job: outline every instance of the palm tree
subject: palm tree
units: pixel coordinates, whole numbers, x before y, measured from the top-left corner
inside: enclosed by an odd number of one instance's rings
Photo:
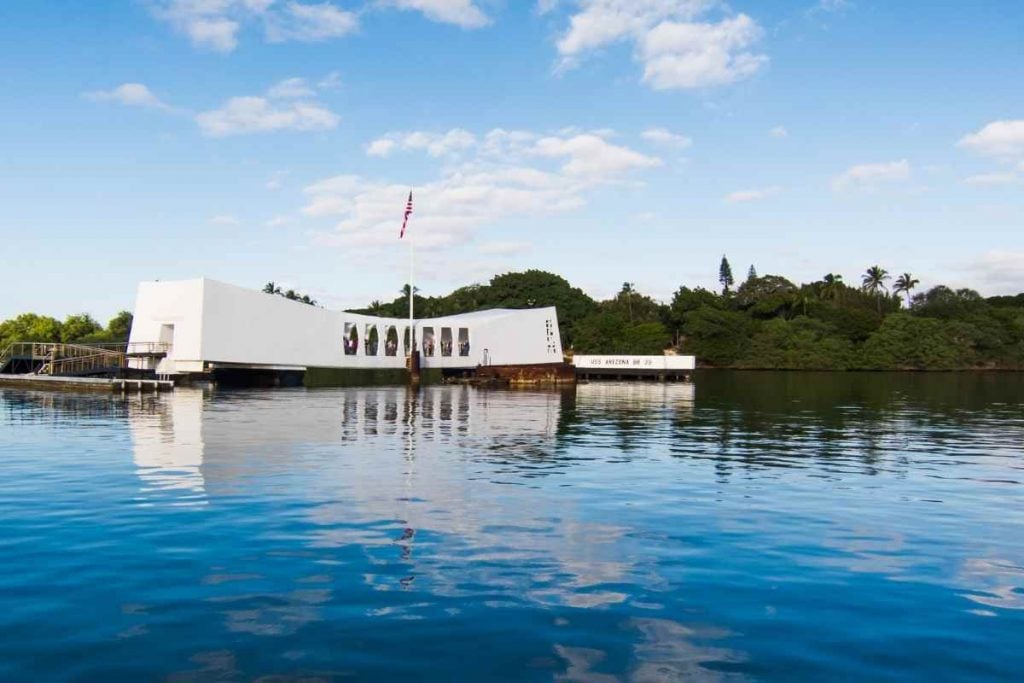
[[[881,291],[888,291],[885,282],[890,279],[888,272],[879,266],[876,265],[869,268],[862,277],[862,290],[876,297],[878,312],[881,313]]]
[[[828,273],[823,277],[822,298],[835,301],[841,299],[843,286],[843,276],[838,274]]]
[[[796,312],[798,308],[802,309],[803,315],[807,317],[808,305],[816,299],[814,290],[808,286],[803,287],[793,295],[791,313],[796,318]]]
[[[898,277],[894,284],[893,292],[896,294],[902,293],[906,295],[908,307],[909,308],[911,304],[911,291],[921,282],[917,279],[913,278],[910,273],[905,273]]]
[[[626,296],[630,321],[632,324],[633,320],[632,300],[636,290],[633,282],[624,282],[619,296]]]

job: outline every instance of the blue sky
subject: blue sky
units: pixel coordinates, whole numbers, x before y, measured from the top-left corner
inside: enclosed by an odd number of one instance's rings
[[[407,276],[408,246],[396,239],[407,191],[417,193],[410,233],[417,243],[418,287],[437,295],[496,273],[535,267],[558,272],[596,296],[609,296],[625,281],[666,300],[680,284],[714,286],[723,252],[740,275],[750,266],[806,282],[832,271],[854,283],[870,264],[992,294],[1024,291],[1024,11],[1018,1],[896,2],[877,0],[540,0],[65,0],[42,3],[8,2],[0,6],[0,286],[0,319],[29,309],[56,315],[87,310],[102,318],[131,305],[137,281],[206,276],[256,288],[272,279],[340,308],[394,297]]]

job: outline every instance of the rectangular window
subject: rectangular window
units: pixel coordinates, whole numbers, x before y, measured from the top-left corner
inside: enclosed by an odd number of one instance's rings
[[[375,324],[367,324],[365,327],[365,333],[364,342],[365,354],[369,356],[376,356],[378,352],[379,338],[379,333]]]
[[[345,323],[344,328],[343,346],[345,355],[356,355],[359,347],[359,338],[357,325],[353,323]]]
[[[458,349],[460,357],[468,357],[470,353],[469,332],[469,328],[459,328],[458,333]]]
[[[434,331],[434,327],[423,327],[422,351],[424,356],[430,357],[434,356],[435,342]]]
[[[440,344],[441,348],[441,355],[444,357],[448,357],[452,356],[453,347],[452,330],[448,327],[441,328],[441,340]]]

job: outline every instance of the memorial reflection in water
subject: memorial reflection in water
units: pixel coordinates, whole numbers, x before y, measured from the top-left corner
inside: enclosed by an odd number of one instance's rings
[[[499,391],[457,386],[306,391],[180,391],[164,396],[75,395],[0,390],[0,548],[6,550],[0,582],[0,680],[212,678],[246,680],[262,677],[403,679],[474,680],[506,677],[575,680],[912,678],[1011,679],[1021,668],[1024,570],[1020,509],[1021,377],[1001,375],[833,375],[714,372],[687,384],[583,384],[567,391]]]
[[[633,570],[622,545],[627,528],[615,524],[578,519],[571,496],[561,499],[540,488],[522,484],[538,477],[556,476],[578,460],[562,456],[563,443],[577,439],[587,430],[578,421],[643,414],[653,430],[652,415],[674,420],[693,411],[693,385],[588,385],[555,391],[489,391],[466,386],[429,387],[419,390],[389,387],[322,391],[241,392],[212,395],[183,389],[158,401],[141,401],[129,414],[135,465],[141,483],[140,500],[146,504],[205,505],[217,499],[247,498],[257,492],[302,500],[309,527],[304,540],[311,549],[357,546],[369,555],[399,545],[405,566],[398,588],[416,579],[435,593],[457,595],[459,582],[484,581],[498,589],[542,603],[584,606],[621,602],[624,594],[588,588],[624,580]],[[544,582],[515,570],[522,563],[545,567],[563,580]],[[365,572],[365,581],[385,591],[396,587],[392,574]],[[454,574],[446,559],[462,550],[484,562],[464,563]],[[533,522],[511,527],[503,521],[519,516],[527,509]],[[425,541],[431,549],[421,556],[415,550]],[[436,553],[439,538],[447,547],[443,554]],[[510,571],[495,571],[495,561]]]

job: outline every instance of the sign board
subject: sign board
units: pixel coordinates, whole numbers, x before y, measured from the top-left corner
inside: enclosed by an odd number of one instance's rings
[[[683,371],[695,369],[695,356],[657,356],[649,355],[643,356],[621,355],[574,355],[572,363],[576,368],[613,371],[617,370],[628,371],[632,370],[655,371]]]

